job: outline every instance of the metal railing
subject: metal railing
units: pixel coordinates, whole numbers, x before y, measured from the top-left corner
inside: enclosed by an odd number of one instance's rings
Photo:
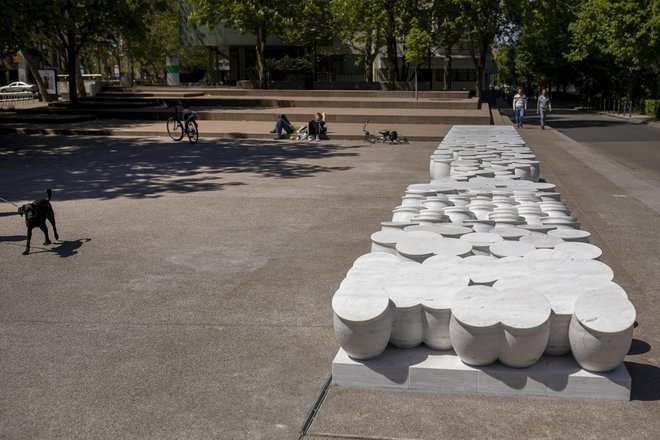
[[[30,92],[0,92],[0,107],[7,108],[12,108],[18,105],[22,105],[34,103],[36,99],[34,93]]]
[[[582,108],[586,110],[625,116],[631,116],[635,114],[645,114],[644,108],[644,100],[631,100],[624,98],[597,98],[582,100]]]

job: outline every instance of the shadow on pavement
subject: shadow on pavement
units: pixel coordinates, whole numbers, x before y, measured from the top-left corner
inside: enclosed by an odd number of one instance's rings
[[[79,249],[81,248],[84,243],[91,241],[91,238],[87,238],[70,241],[63,241],[51,250],[56,253],[62,258],[66,258],[77,254]]]
[[[25,235],[14,235],[12,236],[0,236],[0,242],[16,242],[23,241],[27,240]]]
[[[631,400],[648,401],[656,401],[660,400],[660,368],[651,365],[632,362],[624,362],[632,379]]]
[[[10,200],[32,200],[41,197],[46,188],[53,188],[54,200],[90,199],[109,199],[119,197],[143,198],[158,197],[164,192],[184,193],[219,190],[226,186],[245,185],[243,181],[223,181],[229,174],[250,173],[264,178],[293,179],[308,177],[321,173],[350,170],[348,166],[325,166],[310,162],[334,157],[359,155],[358,149],[366,146],[342,146],[326,142],[310,142],[247,140],[225,141],[201,141],[197,144],[157,139],[131,138],[0,135],[0,155],[3,159],[0,168],[1,182],[9,190],[2,196]]]

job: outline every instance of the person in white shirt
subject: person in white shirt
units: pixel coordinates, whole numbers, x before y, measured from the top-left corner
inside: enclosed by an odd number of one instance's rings
[[[550,99],[547,95],[547,90],[543,88],[542,92],[537,101],[537,112],[540,116],[540,126],[543,131],[545,124],[545,119],[546,113],[552,111],[551,106]]]
[[[523,128],[523,120],[525,112],[527,108],[527,98],[521,87],[519,88],[516,94],[513,99],[513,109],[515,113],[516,124],[518,128]]]

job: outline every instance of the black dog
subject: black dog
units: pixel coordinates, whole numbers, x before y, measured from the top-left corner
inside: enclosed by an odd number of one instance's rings
[[[51,245],[46,224],[46,219],[50,222],[53,228],[55,239],[59,239],[56,227],[54,212],[50,203],[52,193],[51,189],[47,189],[47,199],[38,200],[24,205],[18,208],[18,212],[21,216],[25,216],[25,220],[27,228],[27,241],[26,248],[22,255],[29,255],[32,232],[32,228],[39,227],[43,232],[45,236],[45,240],[44,245]]]

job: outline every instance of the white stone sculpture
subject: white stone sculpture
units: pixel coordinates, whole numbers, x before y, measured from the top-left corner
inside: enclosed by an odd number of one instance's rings
[[[424,383],[426,387],[446,381],[442,378],[431,380],[433,374],[426,364],[442,365],[465,376],[498,360],[507,367],[526,368],[546,387],[545,395],[552,395],[552,379],[557,374],[567,377],[578,369],[579,381],[591,380],[588,394],[572,385],[572,393],[599,398],[602,388],[595,379],[607,377],[613,383],[603,395],[617,399],[629,396],[630,378],[622,363],[632,339],[635,311],[624,290],[614,282],[612,268],[597,260],[603,252],[589,243],[590,232],[580,230],[580,225],[551,182],[539,182],[539,162],[512,127],[454,126],[430,158],[431,183],[409,184],[390,221],[381,222],[382,230],[372,234],[372,253],[357,258],[332,299],[336,336],[342,348],[338,356],[345,366],[375,365],[393,372],[400,362],[411,366],[396,373],[403,384]],[[484,373],[478,381],[486,388],[492,373]],[[369,375],[371,381],[391,386],[393,382]],[[428,371],[428,379],[415,379],[415,374]],[[572,354],[578,365],[566,360]],[[505,383],[498,389],[511,392]],[[543,369],[542,377],[536,376],[537,368]],[[493,371],[505,371],[496,363]],[[425,353],[437,349],[438,356]],[[440,360],[457,358],[465,362]],[[418,351],[427,361],[416,358]],[[528,374],[514,376],[526,380]]]
[[[339,343],[349,356],[356,359],[368,359],[376,357],[384,351],[389,341],[392,327],[392,314],[389,304],[389,298],[387,294],[382,288],[355,283],[343,286],[333,295],[332,304],[334,315],[334,327],[335,335]]]
[[[574,357],[581,367],[592,372],[602,372],[614,369],[622,362],[631,344],[636,313],[633,305],[623,296],[614,292],[595,290],[579,297],[575,303],[573,316],[570,323],[569,334],[571,348]]]
[[[507,366],[520,368],[532,366],[542,355],[547,344],[549,333],[550,303],[542,296],[523,289],[510,289],[503,291],[485,286],[472,286],[460,291],[454,296],[451,309],[450,337],[453,348],[463,362],[470,365],[488,365],[498,359]]]

